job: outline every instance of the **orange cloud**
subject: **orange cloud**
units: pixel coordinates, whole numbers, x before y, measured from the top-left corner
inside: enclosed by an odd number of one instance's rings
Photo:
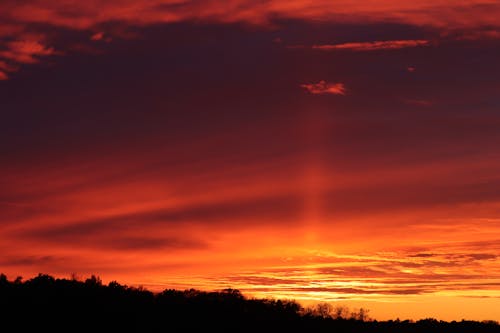
[[[99,274],[105,280],[117,279],[127,283],[148,285],[159,290],[166,287],[216,289],[223,285],[232,285],[251,295],[292,298],[302,301],[319,301],[345,299],[362,301],[363,305],[380,313],[380,303],[402,301],[397,297],[418,297],[417,302],[430,295],[498,295],[499,259],[499,241],[494,237],[500,229],[499,219],[473,218],[478,212],[473,206],[468,213],[462,206],[469,193],[483,193],[482,202],[492,202],[490,214],[484,203],[480,215],[495,217],[498,210],[498,182],[482,183],[471,188],[458,186],[455,182],[471,172],[496,175],[498,161],[454,160],[403,166],[396,164],[382,167],[364,160],[371,170],[343,170],[334,164],[327,165],[332,174],[323,174],[318,180],[318,201],[327,203],[315,216],[318,223],[312,226],[307,214],[308,186],[302,178],[302,165],[312,162],[304,156],[228,164],[202,157],[207,146],[195,146],[190,150],[198,158],[182,160],[182,152],[165,154],[161,149],[151,156],[131,150],[128,158],[115,153],[105,157],[95,151],[63,161],[38,163],[34,170],[28,162],[22,167],[7,164],[0,166],[3,186],[0,195],[0,248],[3,254],[0,264],[7,274],[29,276],[42,272],[65,276],[73,272],[84,275]],[[457,319],[448,307],[437,308],[434,317]],[[423,316],[422,306],[410,314],[414,319]],[[401,315],[400,309],[384,312],[392,316]],[[450,221],[436,221],[444,215]],[[167,163],[175,158],[179,164]]]
[[[342,50],[365,51],[390,50],[415,47],[424,46],[429,46],[430,42],[427,40],[391,40],[387,41],[360,42],[353,42],[338,44],[333,44],[313,45],[312,48],[315,49],[328,51],[331,50]]]
[[[327,83],[326,81],[322,80],[317,83],[303,84],[299,85],[305,89],[312,94],[328,94],[341,95],[345,95],[346,91],[346,89],[343,83]]]

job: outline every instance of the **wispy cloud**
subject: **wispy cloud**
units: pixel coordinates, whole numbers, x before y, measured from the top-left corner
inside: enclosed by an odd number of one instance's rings
[[[352,256],[329,254],[310,255],[303,258],[296,257],[290,260],[287,265],[271,267],[257,271],[248,271],[237,274],[219,277],[208,282],[242,286],[247,292],[265,295],[279,294],[285,297],[300,298],[309,297],[316,292],[319,299],[337,299],[343,295],[367,300],[376,295],[389,298],[394,295],[410,295],[433,294],[444,292],[471,295],[485,293],[499,297],[498,290],[500,272],[497,265],[499,256],[487,252],[471,253],[471,248],[464,242],[453,247],[456,252],[450,253],[447,247],[433,246],[434,253],[413,253],[400,250]],[[483,274],[488,270],[488,276]]]
[[[340,43],[342,44],[323,44],[313,45],[312,48],[314,49],[326,51],[337,50],[366,51],[389,50],[395,50],[405,48],[410,48],[422,46],[427,46],[431,45],[430,41],[426,40],[389,40],[385,41],[356,42]]]
[[[321,80],[317,83],[313,83],[301,84],[300,86],[305,89],[312,94],[325,94],[342,95],[346,95],[346,89],[344,83],[329,83],[324,80]]]

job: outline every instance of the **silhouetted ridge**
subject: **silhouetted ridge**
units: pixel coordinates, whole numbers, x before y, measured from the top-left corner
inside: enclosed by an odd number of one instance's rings
[[[182,291],[169,289],[159,293],[153,293],[142,288],[129,287],[114,281],[104,286],[98,277],[92,276],[84,281],[73,279],[56,279],[51,276],[42,274],[24,282],[19,278],[11,282],[2,273],[0,281],[1,328],[17,332],[37,331],[42,332],[197,332],[377,332],[384,333],[481,332],[500,332],[500,326],[494,321],[483,322],[471,321],[449,322],[426,319],[415,322],[409,321],[366,321],[366,309],[349,315],[345,308],[332,308],[325,303],[306,310],[294,301],[246,298],[238,290],[228,289],[216,292],[204,292],[193,289]]]

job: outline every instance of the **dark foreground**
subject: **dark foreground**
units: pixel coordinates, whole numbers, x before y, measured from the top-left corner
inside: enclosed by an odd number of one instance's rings
[[[345,318],[326,311],[306,310],[294,301],[287,301],[246,298],[236,290],[230,289],[218,292],[203,292],[191,289],[184,291],[168,290],[155,294],[144,289],[124,286],[114,281],[105,286],[94,276],[84,281],[61,279],[56,279],[47,275],[40,275],[24,282],[20,279],[10,281],[0,274],[0,331],[5,332],[160,332],[361,332],[400,333],[411,332],[420,333],[465,332],[469,333],[500,332],[500,326],[494,322],[482,322],[470,321],[448,322],[426,319],[415,322],[407,321],[380,321],[362,320],[363,313]]]

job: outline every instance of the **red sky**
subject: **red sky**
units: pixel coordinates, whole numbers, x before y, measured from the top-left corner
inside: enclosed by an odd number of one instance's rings
[[[496,1],[320,1],[70,1],[6,1],[0,2],[0,269],[11,278],[33,276],[41,272],[61,277],[99,275],[105,280],[161,290],[168,287],[210,289],[234,287],[249,295],[290,298],[305,302],[329,301],[353,307],[367,307],[374,318],[500,319],[500,65],[500,4]]]

